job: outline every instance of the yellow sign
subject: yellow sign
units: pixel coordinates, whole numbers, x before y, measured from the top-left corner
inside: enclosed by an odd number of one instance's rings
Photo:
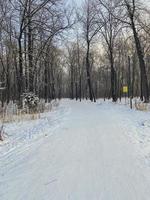
[[[123,86],[123,93],[128,93],[128,86]]]

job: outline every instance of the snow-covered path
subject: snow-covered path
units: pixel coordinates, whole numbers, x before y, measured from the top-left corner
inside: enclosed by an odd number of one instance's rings
[[[0,175],[0,199],[5,200],[150,200],[150,168],[145,161],[142,153],[141,146],[130,136],[133,129],[136,133],[136,124],[146,119],[147,116],[135,111],[130,111],[122,106],[109,103],[97,104],[86,102],[78,102],[66,100],[62,102],[62,106],[67,107],[70,111],[61,126],[56,129],[52,135],[41,138],[22,150],[19,149],[0,160],[1,164]]]

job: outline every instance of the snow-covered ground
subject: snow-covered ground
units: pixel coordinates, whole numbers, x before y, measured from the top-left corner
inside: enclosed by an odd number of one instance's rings
[[[150,200],[150,114],[146,112],[131,110],[126,106],[113,103],[100,101],[97,103],[92,103],[88,101],[77,102],[69,100],[63,100],[57,108],[51,112],[43,115],[41,119],[19,123],[12,123],[4,126],[9,138],[2,144],[0,144],[0,200],[94,200]]]

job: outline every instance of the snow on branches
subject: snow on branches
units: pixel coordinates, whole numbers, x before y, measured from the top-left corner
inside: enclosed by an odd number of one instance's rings
[[[36,112],[38,108],[39,100],[38,96],[33,93],[29,92],[31,93],[24,93],[23,96],[23,107],[29,109],[30,112]]]

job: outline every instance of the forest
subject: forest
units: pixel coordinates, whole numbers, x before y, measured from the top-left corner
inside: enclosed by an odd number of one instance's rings
[[[80,99],[85,98],[95,102],[97,98],[111,98],[114,102],[124,96],[122,89],[124,85],[128,86],[128,97],[140,97],[145,103],[149,102],[150,84],[150,10],[145,3],[137,0],[84,0],[80,6],[61,0],[37,0],[0,0],[0,79],[1,87],[0,89],[2,106],[11,101],[16,102],[21,106],[22,96],[27,93],[32,93],[36,95],[41,99],[45,99],[46,102],[58,98],[63,98]]]
[[[150,59],[150,0],[0,0],[0,200],[150,200],[150,195]]]

